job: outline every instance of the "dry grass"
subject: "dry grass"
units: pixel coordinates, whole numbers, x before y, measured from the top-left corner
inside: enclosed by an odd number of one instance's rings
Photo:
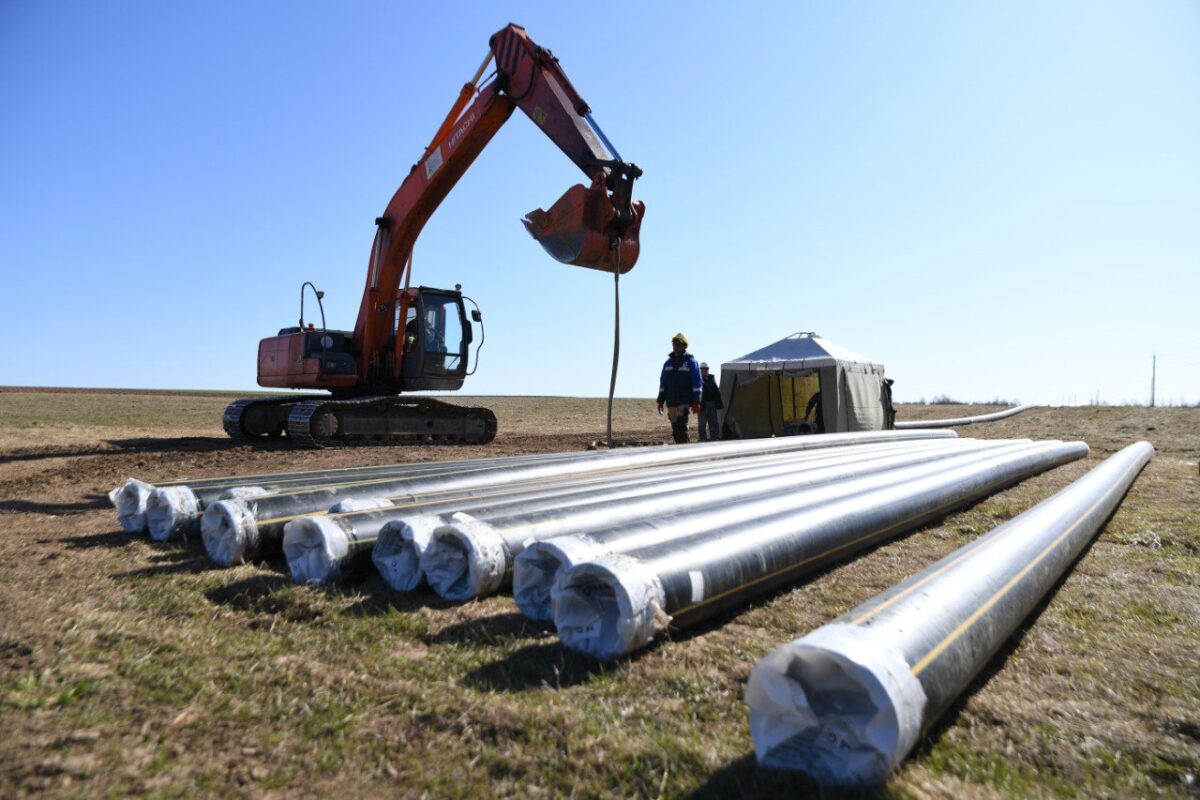
[[[960,429],[961,436],[1085,439],[1093,457],[1042,476],[617,665],[601,666],[563,650],[547,628],[525,622],[506,597],[449,607],[427,596],[392,595],[370,575],[343,588],[315,589],[290,585],[281,563],[213,570],[200,549],[159,546],[119,532],[101,494],[129,474],[150,478],[575,448],[601,435],[604,401],[543,398],[489,398],[503,429],[492,448],[373,449],[316,453],[227,445],[216,424],[223,396],[0,392],[0,794],[304,795],[767,796],[813,792],[802,780],[755,769],[741,694],[751,664],[775,645],[822,624],[1057,490],[1123,444],[1146,437],[1160,450],[1115,516],[1058,590],[994,660],[883,793],[907,797],[1064,795],[1121,797],[1192,794],[1200,767],[1200,617],[1200,409],[1043,408],[991,425]],[[644,437],[668,433],[649,401],[621,401],[617,425],[623,434]],[[981,409],[941,406],[901,408],[901,418],[955,416]]]

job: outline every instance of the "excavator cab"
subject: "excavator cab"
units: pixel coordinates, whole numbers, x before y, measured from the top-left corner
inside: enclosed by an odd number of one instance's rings
[[[427,390],[448,391],[459,389],[467,375],[469,347],[473,340],[471,320],[466,313],[461,291],[436,289],[422,286],[415,291],[409,290],[407,301],[399,304],[404,310],[405,318],[402,325],[397,319],[397,339],[401,349],[400,388],[403,392]]]

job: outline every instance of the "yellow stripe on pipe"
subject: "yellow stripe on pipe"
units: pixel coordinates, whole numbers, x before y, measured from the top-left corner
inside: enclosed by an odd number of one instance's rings
[[[1141,470],[1145,463],[1140,463],[1133,467],[1129,468],[1109,490],[1081,515],[1079,519],[1042,550],[1037,556],[940,642],[912,667],[913,676],[917,676],[969,629],[1065,539],[1071,535],[1099,506],[1108,501],[1109,497],[1120,488],[1129,474]]]

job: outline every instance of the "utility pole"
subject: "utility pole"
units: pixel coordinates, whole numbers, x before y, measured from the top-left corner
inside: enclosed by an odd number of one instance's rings
[[[1151,408],[1155,407],[1155,391],[1156,369],[1156,353],[1152,355],[1152,375],[1150,397],[1150,406]]]

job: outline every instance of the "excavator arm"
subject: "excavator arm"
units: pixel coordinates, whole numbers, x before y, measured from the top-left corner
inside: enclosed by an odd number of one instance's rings
[[[411,293],[406,292],[413,246],[426,222],[516,108],[520,108],[585,174],[589,186],[575,185],[549,209],[532,211],[522,222],[550,255],[561,262],[606,271],[626,272],[635,265],[639,252],[639,228],[645,205],[632,200],[632,185],[642,170],[621,160],[591,117],[589,107],[573,86],[550,51],[535,44],[520,26],[510,24],[489,39],[490,52],[471,82],[467,83],[428,147],[378,219],[366,284],[353,337],[360,350],[359,369],[364,381],[398,363],[397,319],[402,326]],[[479,80],[492,60],[495,64],[495,79],[480,85]]]

